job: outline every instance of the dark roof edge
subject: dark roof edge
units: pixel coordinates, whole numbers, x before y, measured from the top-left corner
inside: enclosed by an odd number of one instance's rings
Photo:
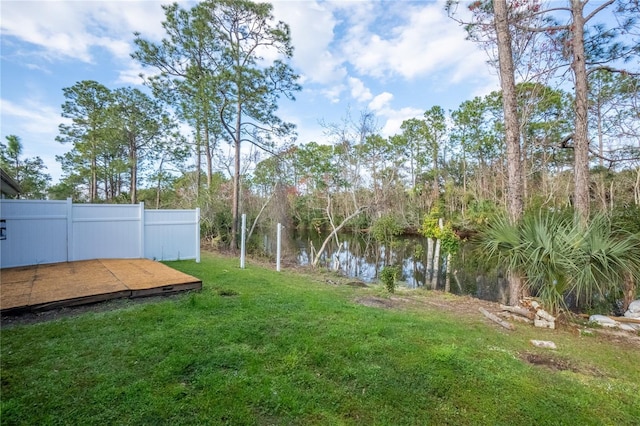
[[[13,196],[19,194],[21,191],[20,185],[10,176],[2,169],[0,167],[1,182],[0,189],[2,193]]]

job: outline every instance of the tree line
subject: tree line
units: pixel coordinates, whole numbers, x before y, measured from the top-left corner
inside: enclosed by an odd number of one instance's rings
[[[501,90],[467,100],[450,112],[437,105],[426,108],[424,115],[403,121],[398,134],[384,137],[371,111],[347,112],[340,123],[325,123],[323,140],[296,142],[294,126],[278,118],[278,99],[292,99],[301,88],[289,62],[293,54],[289,26],[274,19],[270,4],[239,0],[208,0],[186,9],[177,4],[165,6],[164,39],[156,44],[136,33],[134,59],[145,67],[146,92],[130,88],[111,90],[95,81],[82,81],[64,90],[62,113],[72,123],[60,125],[59,142],[71,145],[71,150],[59,158],[65,173],[60,183],[48,189],[49,197],[94,202],[144,202],[155,207],[201,207],[204,237],[235,250],[240,212],[246,212],[254,227],[274,222],[330,231],[326,244],[341,229],[399,229],[408,233],[425,232],[425,222],[440,216],[462,239],[482,230],[502,211],[515,227],[529,211],[574,211],[577,222],[587,226],[594,213],[624,216],[629,230],[637,233],[640,198],[640,79],[632,61],[640,56],[637,2],[608,0],[593,6],[582,0],[569,0],[546,10],[541,2],[495,0],[464,3],[469,12],[460,13],[458,1],[446,2],[449,15],[465,26],[469,37],[483,47],[500,78]],[[512,304],[521,296],[527,277],[510,267]],[[16,151],[3,149],[3,168],[12,169]],[[616,19],[597,21],[607,12]],[[250,155],[240,148],[250,144]]]

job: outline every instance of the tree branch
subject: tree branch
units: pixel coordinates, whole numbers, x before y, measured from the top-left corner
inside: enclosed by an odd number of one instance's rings
[[[327,237],[318,251],[313,261],[312,265],[314,268],[317,264],[328,243],[350,220],[354,218],[360,214],[368,208],[368,206],[361,206],[354,212],[346,218],[336,227],[333,230]]]
[[[569,30],[571,26],[567,25],[560,25],[545,27],[538,28],[526,26],[515,23],[515,27],[522,30],[531,32],[535,32],[539,33],[552,31]]]
[[[589,69],[587,72],[587,76],[594,72],[602,70],[603,71],[608,71],[612,73],[619,73],[627,75],[636,76],[640,76],[640,72],[631,72],[621,69],[614,68],[609,66],[600,66]]]
[[[615,0],[609,0],[604,3],[591,12],[588,16],[584,18],[584,22],[586,23],[601,11],[607,7],[615,2]]]

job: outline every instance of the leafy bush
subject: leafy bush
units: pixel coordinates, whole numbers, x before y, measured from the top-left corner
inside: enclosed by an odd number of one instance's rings
[[[397,266],[385,266],[380,273],[380,279],[383,283],[389,293],[395,293],[395,287],[397,278],[400,272],[400,268]]]
[[[391,245],[394,237],[399,235],[402,233],[403,229],[398,220],[393,215],[384,215],[375,221],[371,229],[371,233],[375,240],[384,244]]]

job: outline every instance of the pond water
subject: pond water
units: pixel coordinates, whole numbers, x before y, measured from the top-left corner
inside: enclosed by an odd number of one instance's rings
[[[319,260],[318,266],[337,271],[344,275],[362,280],[369,283],[377,281],[381,269],[386,265],[397,265],[402,267],[402,277],[398,279],[409,287],[414,288],[424,286],[426,278],[426,239],[421,237],[397,237],[389,248],[378,243],[366,233],[341,233],[327,245]],[[321,234],[311,231],[302,231],[287,232],[283,229],[282,240],[282,258],[302,266],[311,264],[313,260],[328,234]],[[276,252],[276,241],[273,235],[264,234],[255,237],[261,241],[261,249],[269,255],[274,256]]]
[[[337,239],[332,239],[320,256],[318,267],[337,271],[343,275],[369,283],[377,282],[380,272],[385,265],[400,266],[402,273],[398,283],[409,288],[430,287],[429,278],[433,272],[427,265],[427,239],[419,236],[404,236],[395,238],[390,247],[377,243],[368,233],[352,232],[344,232],[339,234]],[[469,259],[470,255],[463,245],[461,252],[452,262],[453,272],[450,284],[450,291],[457,294],[468,294],[488,300],[504,300],[504,279],[496,274],[480,274]],[[294,263],[301,266],[310,265],[328,234],[311,231],[290,230],[283,228],[281,253],[283,262]],[[272,232],[254,235],[249,243],[252,247],[274,258],[276,253],[276,230]],[[437,289],[444,289],[445,281],[446,257],[441,255]]]

